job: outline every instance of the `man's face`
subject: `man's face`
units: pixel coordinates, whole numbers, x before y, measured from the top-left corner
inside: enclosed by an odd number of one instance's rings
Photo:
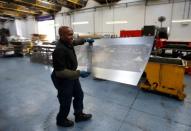
[[[62,30],[61,33],[60,39],[67,42],[68,44],[72,44],[73,38],[73,30],[70,28],[66,28]]]

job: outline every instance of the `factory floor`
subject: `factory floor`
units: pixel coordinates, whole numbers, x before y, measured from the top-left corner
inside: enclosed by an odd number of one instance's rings
[[[56,122],[55,118],[58,111],[59,104],[56,97],[57,93],[50,79],[51,67],[46,66],[39,64],[30,63],[30,59],[26,58],[0,58],[0,131],[191,131],[191,76],[185,76],[185,86],[186,84],[185,92],[187,95],[186,99],[182,102],[174,98],[164,95],[143,91],[136,87],[109,81],[99,80],[95,80],[90,77],[84,79],[80,79],[85,95],[84,102],[85,112],[94,114],[92,120],[85,122],[75,123],[74,127],[66,128],[57,127],[55,123]],[[73,111],[72,106],[71,109],[69,119],[74,120]]]

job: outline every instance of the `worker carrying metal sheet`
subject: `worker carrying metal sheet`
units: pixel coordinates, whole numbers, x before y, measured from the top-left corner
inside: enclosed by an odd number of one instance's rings
[[[80,84],[79,77],[80,77],[84,78],[89,76],[90,74],[89,72],[77,70],[78,63],[77,61],[76,54],[74,48],[74,46],[78,45],[82,45],[86,42],[93,43],[93,39],[84,40],[86,39],[73,40],[73,32],[72,28],[65,26],[61,26],[59,29],[59,34],[60,38],[56,43],[56,47],[52,55],[53,57],[53,67],[54,69],[51,75],[52,80],[54,84],[54,85],[58,92],[57,96],[60,104],[60,108],[56,118],[58,127],[59,126],[68,127],[75,125],[73,121],[67,119],[67,117],[69,113],[72,100],[72,97],[74,97],[73,102],[74,113],[76,122],[85,121],[91,119],[92,115],[83,113],[83,100],[84,94]]]

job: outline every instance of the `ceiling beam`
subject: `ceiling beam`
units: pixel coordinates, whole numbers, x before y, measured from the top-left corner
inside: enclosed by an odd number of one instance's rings
[[[53,3],[48,2],[41,0],[31,0],[33,1],[25,0],[12,0],[13,2],[27,6],[32,6],[45,11],[47,12],[52,11],[57,12],[61,10],[61,6],[57,5]]]
[[[26,14],[20,13],[14,11],[4,10],[0,9],[0,15],[4,15],[13,17],[20,18],[26,17]]]
[[[32,10],[29,10],[29,9],[23,6],[12,3],[10,3],[0,2],[0,9],[11,10],[11,11],[15,11],[23,13],[31,14],[32,15],[36,15],[40,13]]]
[[[81,8],[84,7],[84,3],[80,3],[82,2],[79,0],[57,0],[57,4],[58,3],[62,5],[71,9]]]
[[[82,3],[81,5],[80,0],[67,0],[68,2],[78,5],[82,6]]]

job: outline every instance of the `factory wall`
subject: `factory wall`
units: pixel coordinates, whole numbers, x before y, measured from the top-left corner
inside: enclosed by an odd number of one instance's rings
[[[27,30],[26,25],[27,27],[26,22],[28,21],[24,20],[15,20],[16,30],[16,35],[19,36],[26,37],[27,33]]]
[[[14,21],[7,21],[9,22],[4,22],[3,25],[4,28],[9,29],[10,33],[10,35],[14,35],[17,34],[16,27],[16,25]]]
[[[75,32],[85,34],[90,34],[94,33],[103,34],[115,34],[119,36],[119,32],[124,29],[127,30],[134,30],[141,29],[145,25],[153,25],[160,26],[158,19],[159,16],[165,16],[166,20],[162,25],[170,28],[170,35],[169,39],[174,40],[186,40],[184,41],[191,40],[191,23],[184,24],[180,23],[172,23],[172,20],[183,19],[191,19],[191,16],[188,15],[191,14],[191,9],[188,14],[189,6],[189,1],[185,5],[184,0],[174,0],[175,2],[174,4],[170,3],[166,0],[157,0],[149,1],[146,7],[144,0],[122,0],[115,6],[108,7],[92,8],[90,7],[100,6],[98,3],[92,0],[88,0],[87,6],[81,11],[66,13],[70,10],[63,8],[60,12],[56,14],[55,19],[56,38],[58,38],[58,34],[57,31],[60,25],[64,25],[71,26]],[[37,22],[31,18],[22,24],[26,24],[25,29],[23,27],[22,30],[27,30],[22,32],[27,34],[23,35],[29,37],[33,33],[38,33]],[[105,23],[108,21],[117,21],[119,20],[127,20],[129,23],[123,24],[109,25]],[[82,21],[87,21],[90,23],[83,25],[73,25],[72,22],[79,22]]]
[[[35,22],[35,20],[32,16],[28,16],[27,18],[26,25],[26,29],[27,31],[26,36],[27,38],[31,38],[32,36],[32,34],[37,33],[38,33],[38,25],[36,20]]]
[[[166,17],[166,21],[163,24],[164,27],[169,27],[170,29],[170,35],[169,39],[174,40],[183,40],[188,41],[186,40],[191,40],[191,23],[172,23],[172,20],[189,19],[191,19],[191,12],[191,10],[189,14],[188,12],[188,8],[189,4],[187,1],[186,6],[184,2],[179,2],[181,3],[167,4],[151,5],[146,7],[146,16],[145,21],[146,19],[145,25],[155,25],[160,26],[160,24],[158,21],[158,17],[160,16],[164,16]],[[184,11],[184,5],[185,7],[185,14]],[[190,16],[187,15],[189,15],[190,13]]]
[[[145,25],[153,25],[160,26],[160,23],[158,21],[158,17],[162,16],[166,16],[166,20],[163,24],[164,27],[169,27],[170,31],[169,38],[171,40],[191,40],[191,23],[184,24],[180,23],[172,23],[172,20],[185,19],[191,19],[191,16],[188,15],[191,14],[191,9],[189,13],[188,14],[189,7],[189,3],[188,1],[185,5],[184,1],[178,1],[175,0],[175,3],[168,3],[167,1],[163,0],[153,1],[149,1],[145,7],[144,1],[140,1],[136,2],[132,0],[122,0],[121,3],[129,2],[131,3],[125,4],[120,4],[116,6],[99,8],[86,10],[75,12],[69,15],[67,14],[62,14],[63,16],[58,19],[60,19],[67,20],[70,16],[71,22],[87,21],[90,23],[82,25],[78,25],[66,24],[72,26],[75,32],[89,34],[95,33],[104,34],[117,34],[119,37],[119,32],[124,29],[129,30],[133,30],[140,29]],[[123,24],[109,25],[105,23],[108,21],[118,21],[121,20],[127,20],[128,22],[127,24]],[[98,6],[99,5],[95,2],[89,0],[87,4],[86,8],[90,8],[94,5]],[[63,24],[65,24],[64,21]]]
[[[8,21],[4,23],[3,23],[2,27],[6,28],[10,30],[10,34],[14,36],[19,36],[27,38],[31,38],[31,34],[36,33],[38,33],[37,28],[37,23],[33,17],[29,16],[27,19],[23,20],[16,19],[15,21]]]
[[[174,40],[178,39],[189,40],[191,41],[191,22],[189,23],[173,23],[171,26],[170,39],[176,39]],[[191,11],[190,9],[189,16],[188,18],[188,4],[189,6],[188,2],[186,5],[187,7],[185,13],[186,11],[185,16],[183,16],[184,12],[183,14],[184,10],[184,3],[180,3],[178,4],[174,4],[172,19],[174,20],[177,19],[187,18],[191,19]]]
[[[59,26],[63,25],[67,26],[71,26],[70,22],[71,24],[71,17],[68,15],[57,14],[55,18],[55,25],[56,29],[55,27],[56,31],[56,37],[58,40],[58,30]]]

